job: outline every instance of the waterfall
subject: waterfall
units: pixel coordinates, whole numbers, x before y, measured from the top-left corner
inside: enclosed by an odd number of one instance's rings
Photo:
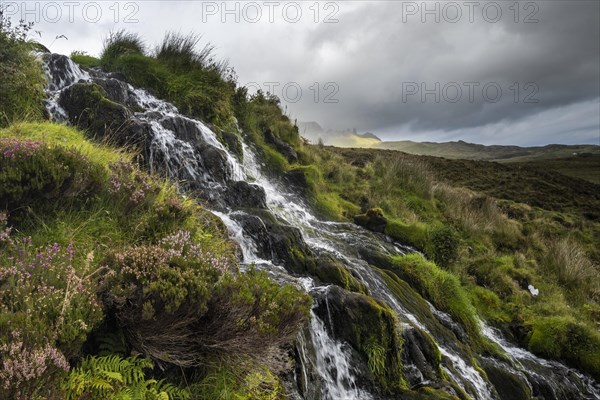
[[[436,321],[421,320],[391,292],[382,276],[365,261],[356,248],[358,243],[366,243],[391,256],[404,254],[415,250],[389,241],[383,236],[365,230],[353,224],[324,221],[317,218],[301,197],[279,182],[266,175],[250,143],[242,143],[243,157],[237,158],[218,139],[216,134],[203,122],[180,114],[176,107],[124,82],[118,81],[123,100],[138,111],[132,115],[148,129],[148,159],[150,168],[191,185],[206,196],[207,207],[223,220],[231,237],[240,246],[242,271],[250,264],[268,272],[273,279],[294,284],[312,294],[320,293],[327,288],[315,286],[311,277],[292,275],[272,257],[260,252],[256,238],[246,232],[239,220],[254,217],[250,211],[228,206],[227,191],[231,184],[239,181],[251,184],[263,193],[268,213],[289,226],[298,229],[305,243],[317,254],[328,254],[343,263],[365,286],[371,295],[389,305],[406,329],[417,329],[430,335],[442,356],[442,368],[449,379],[474,399],[486,399],[500,398],[493,386],[468,357],[461,353],[459,346],[441,339],[431,328],[432,322],[442,326],[438,320],[448,320],[453,323],[450,317],[429,305]],[[361,386],[357,379],[351,347],[334,336],[331,321],[321,319],[312,311],[311,318],[306,331],[299,335],[296,345],[299,366],[295,369],[299,392],[306,399],[381,399],[381,396]],[[553,391],[547,398],[573,398],[573,392],[581,398],[600,398],[600,390],[593,380],[557,362],[549,362],[508,344],[497,332],[482,324],[482,331],[487,338],[498,344],[509,357],[508,361],[495,359],[491,361],[527,382],[534,395],[546,396],[541,387],[551,387]],[[105,82],[116,78],[99,70],[83,71],[66,56],[44,55],[46,73],[48,77],[47,110],[52,118],[60,122],[68,121],[70,115],[58,104],[61,93],[77,82]],[[210,157],[221,163],[223,168],[213,169],[207,162]],[[406,370],[417,368],[407,360]],[[426,380],[417,385],[428,385]]]

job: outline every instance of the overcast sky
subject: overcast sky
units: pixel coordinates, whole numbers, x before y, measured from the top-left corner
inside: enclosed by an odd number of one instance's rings
[[[449,141],[460,140],[485,144],[541,145],[551,143],[600,143],[600,1],[471,1],[414,2],[408,1],[362,1],[234,2],[172,1],[25,2],[0,1],[14,13],[26,12],[28,20],[39,19],[36,29],[41,31],[43,43],[55,52],[68,54],[73,50],[83,50],[98,56],[107,32],[124,28],[142,35],[151,49],[167,31],[201,33],[204,41],[216,45],[218,57],[227,58],[238,74],[240,83],[268,90],[270,86],[287,107],[287,113],[300,121],[316,121],[325,128],[339,129],[356,128],[359,132],[372,131],[387,140]],[[54,39],[63,34],[69,39]]]

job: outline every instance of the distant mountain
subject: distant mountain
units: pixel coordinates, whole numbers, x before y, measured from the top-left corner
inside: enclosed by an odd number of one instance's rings
[[[366,133],[357,135],[363,138],[370,139],[374,139],[380,141],[382,140],[377,136],[374,134],[370,132],[366,132]]]
[[[488,146],[460,141],[438,143],[430,142],[398,141],[391,141],[389,142],[381,142],[372,147],[383,149],[387,149],[396,150],[418,155],[425,155],[442,157],[452,159],[465,159],[507,162],[528,161],[543,159],[566,158],[586,154],[600,154],[600,147],[595,145],[560,145],[554,144],[543,146],[529,147],[493,145]]]

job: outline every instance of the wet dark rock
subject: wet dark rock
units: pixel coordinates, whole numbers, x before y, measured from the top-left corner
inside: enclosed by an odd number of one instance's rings
[[[415,367],[419,372],[417,377],[408,376],[411,387],[412,387],[428,382],[437,381],[441,379],[441,373],[440,366],[441,356],[433,340],[429,335],[414,327],[409,327],[403,331],[403,348],[404,360]]]
[[[323,283],[328,284],[335,284],[347,290],[366,294],[367,290],[364,284],[363,284],[355,277],[351,273],[345,265],[328,254],[324,254],[319,256],[315,265],[315,269],[309,272]]]
[[[264,132],[265,142],[273,146],[278,152],[285,156],[289,163],[294,163],[298,161],[298,155],[292,147],[276,136],[273,133],[269,128]]]
[[[261,186],[250,184],[244,181],[238,181],[230,184],[229,185],[225,192],[225,200],[230,207],[237,208],[259,208],[266,209],[266,196],[264,190]]]
[[[309,186],[307,180],[306,174],[301,169],[292,170],[287,172],[283,174],[283,180],[294,189],[299,190],[303,192],[307,190]]]
[[[190,142],[195,142],[199,141],[201,137],[201,133],[198,127],[194,121],[187,118],[182,117],[178,116],[163,116],[160,122],[163,127],[173,132],[178,139]]]
[[[55,90],[61,87],[76,83],[76,74],[73,73],[69,57],[63,55],[50,53],[47,53],[42,56],[48,67],[49,73],[49,87],[51,90]]]
[[[93,139],[108,139],[120,146],[129,146],[144,147],[148,139],[149,129],[146,124],[138,119],[132,117],[132,113],[124,106],[108,99],[106,92],[101,86],[93,83],[77,83],[66,89],[60,94],[59,103],[68,113],[70,122],[85,131]]]
[[[479,361],[480,365],[485,372],[489,380],[493,385],[501,400],[527,400],[532,398],[532,393],[524,377],[515,373],[515,371],[510,371],[506,370],[504,365],[500,365],[494,360],[485,358],[481,358]]]
[[[273,255],[274,262],[283,266],[290,272],[294,274],[305,274],[315,269],[315,255],[303,239],[300,229],[298,228],[281,222],[273,216],[270,212],[257,210],[256,214],[259,215],[264,223],[270,238],[270,243]]]
[[[365,214],[361,214],[354,216],[354,223],[374,232],[383,233],[387,225],[387,219],[383,215],[382,209],[377,208],[373,208],[368,210]]]
[[[136,106],[136,102],[132,97],[128,86],[125,82],[115,79],[110,78],[108,79],[94,79],[94,83],[98,84],[100,86],[105,90],[107,98],[115,102],[131,107]]]
[[[223,151],[211,145],[202,143],[197,146],[197,151],[198,151],[205,169],[217,182],[225,182],[229,176],[229,169],[226,156]]]
[[[252,238],[256,246],[258,256],[264,259],[269,259],[273,258],[270,235],[262,219],[257,216],[244,213],[234,213],[230,217],[241,225],[244,233]]]
[[[397,327],[397,320],[392,310],[370,297],[365,295],[347,291],[337,286],[328,286],[326,290],[315,294],[317,305],[314,310],[317,316],[324,321],[331,335],[347,343],[355,350],[353,364],[356,368],[360,385],[365,387],[378,388],[378,391],[391,393],[399,390],[403,373],[401,357],[402,351],[402,343]],[[368,367],[369,363],[383,366],[381,370],[373,371]]]
[[[240,138],[237,134],[230,132],[224,131],[220,131],[219,138],[223,145],[240,160],[243,156],[243,152],[242,143]]]

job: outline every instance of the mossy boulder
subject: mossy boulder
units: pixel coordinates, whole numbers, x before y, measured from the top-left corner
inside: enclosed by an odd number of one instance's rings
[[[570,365],[588,372],[596,379],[600,379],[600,333],[592,328],[569,317],[546,317],[535,320],[532,325],[532,329],[528,337],[528,349],[534,353],[543,357],[565,360]]]
[[[419,249],[424,249],[427,244],[427,228],[425,224],[417,223],[411,225],[403,223],[402,221],[391,219],[386,226],[384,233],[394,239],[402,243],[406,243]]]
[[[364,284],[351,274],[351,273],[342,263],[331,256],[326,254],[325,254],[318,257],[313,269],[309,271],[310,274],[318,278],[323,283],[337,285],[347,290],[366,294],[367,290]]]
[[[289,163],[293,163],[298,162],[298,155],[294,149],[288,144],[284,141],[278,137],[269,129],[264,131],[264,139],[267,144],[271,145],[274,149],[285,157]]]
[[[379,208],[370,208],[365,214],[361,214],[354,216],[354,222],[359,225],[369,230],[376,232],[382,233],[385,231],[388,221],[383,215],[383,211]]]
[[[108,139],[120,146],[133,146],[137,148],[146,148],[151,136],[150,127],[145,123],[133,117],[132,113],[123,105],[109,99],[107,93],[100,85],[93,83],[76,83],[63,91],[60,96],[59,103],[67,112],[71,123],[82,129],[93,139]]]
[[[402,365],[402,338],[398,321],[394,313],[390,308],[368,296],[350,292],[336,286],[329,286],[325,292],[317,295],[317,305],[315,312],[322,320],[330,322],[327,325],[331,335],[346,342],[356,351],[361,366],[359,378],[386,392],[391,393],[398,392],[407,388]]]

